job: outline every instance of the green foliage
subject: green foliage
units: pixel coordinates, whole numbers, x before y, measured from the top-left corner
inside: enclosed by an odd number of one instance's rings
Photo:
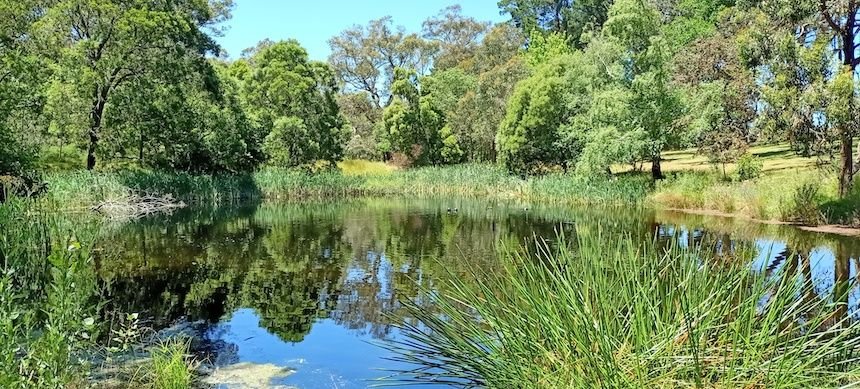
[[[669,79],[669,55],[666,45],[659,35],[659,16],[656,10],[636,0],[616,2],[609,11],[609,17],[601,35],[594,37],[583,51],[564,56],[542,66],[527,80],[519,84],[509,103],[506,118],[501,125],[497,138],[500,162],[513,171],[526,174],[543,170],[548,166],[575,166],[579,173],[591,176],[606,174],[614,163],[635,163],[643,160],[656,163],[655,178],[660,178],[659,160],[663,150],[681,144],[681,128],[675,123],[682,113],[680,95]]]
[[[539,173],[544,165],[563,165],[574,156],[571,149],[563,146],[560,130],[570,116],[564,96],[570,86],[565,76],[582,61],[581,55],[577,53],[557,58],[537,69],[533,75],[517,84],[516,88],[508,103],[506,115],[500,126],[497,137],[498,161],[509,170],[521,174]]]
[[[808,181],[802,183],[794,189],[792,196],[783,210],[783,219],[807,225],[817,225],[822,222],[823,216],[819,206],[821,202],[821,193],[820,184],[815,182]]]
[[[751,154],[748,153],[741,156],[738,160],[735,174],[737,175],[738,180],[743,181],[753,180],[761,176],[763,168],[763,162],[758,158]]]
[[[275,120],[271,130],[264,140],[263,149],[267,156],[269,165],[281,167],[292,167],[315,162],[319,147],[316,141],[315,134],[309,130],[301,118],[292,117],[281,117]]]
[[[88,244],[85,239],[91,233],[84,222],[75,227],[78,235],[72,235],[70,225],[60,217],[50,214],[33,201],[13,198],[0,206],[0,227],[4,232],[0,240],[0,330],[0,386],[5,388],[58,387],[85,383],[88,361],[83,356],[93,346],[100,329],[94,318],[98,309],[92,298],[97,288]]]
[[[463,157],[456,136],[450,128],[445,125],[445,109],[457,101],[464,88],[460,83],[466,76],[461,70],[444,71],[440,77],[419,79],[415,73],[398,67],[392,90],[396,99],[383,111],[381,138],[386,139],[384,152],[392,152],[405,155],[412,163],[423,164],[442,164],[459,162]]]
[[[379,155],[377,148],[377,140],[374,135],[374,128],[381,119],[381,109],[377,108],[366,92],[358,92],[356,93],[341,93],[337,95],[337,101],[340,111],[343,116],[350,133],[349,139],[344,148],[344,154],[347,158],[370,159],[377,159]]]
[[[569,54],[573,51],[568,44],[564,36],[559,33],[550,33],[544,34],[534,29],[529,37],[529,44],[525,54],[526,62],[533,67],[537,67],[565,54]]]
[[[477,62],[476,56],[480,53],[481,37],[490,28],[490,23],[479,21],[473,18],[462,15],[462,9],[460,5],[452,5],[440,11],[437,15],[426,20],[423,24],[423,37],[436,45],[439,52],[434,56],[433,63],[435,71],[442,71],[456,67],[464,70],[473,69],[480,66]]]
[[[185,342],[174,340],[159,344],[151,353],[152,365],[148,373],[151,377],[151,385],[153,389],[192,389],[194,382],[193,370],[191,367],[187,356],[188,344]]]
[[[413,69],[423,74],[428,67],[437,51],[436,45],[426,41],[416,34],[407,34],[402,27],[394,27],[391,17],[385,17],[368,22],[366,26],[355,25],[329,40],[331,54],[328,61],[340,81],[346,85],[349,91],[365,91],[378,109],[389,105],[393,94],[392,87],[396,80],[395,69],[400,68]],[[429,21],[431,30],[440,25],[435,22]]]
[[[606,20],[611,1],[602,0],[583,0],[579,1],[563,0],[500,0],[498,4],[504,13],[510,14],[513,24],[520,28],[528,36],[534,31],[548,32],[560,34],[566,37],[573,46],[581,48],[587,43],[581,38],[588,32],[599,30]]]
[[[347,134],[344,121],[339,111],[335,96],[337,88],[333,72],[326,64],[309,61],[306,51],[294,40],[277,42],[263,42],[248,60],[250,66],[244,80],[244,100],[255,124],[266,133],[264,148],[271,162],[278,166],[295,166],[313,163],[319,159],[334,162],[342,157]]]
[[[840,307],[849,297],[837,287],[823,299],[801,297],[815,295],[815,282],[794,272],[790,266],[779,272],[750,270],[746,253],[739,254],[739,261],[719,261],[708,258],[705,248],[638,242],[607,235],[599,229],[586,232],[578,230],[576,242],[553,244],[538,241],[539,255],[507,250],[503,270],[489,274],[474,271],[466,282],[463,277],[452,277],[453,287],[431,295],[441,313],[429,312],[414,304],[407,306],[419,323],[400,326],[406,337],[390,347],[397,355],[397,360],[409,364],[391,381],[449,383],[493,388],[596,387],[691,387],[709,385],[724,387],[783,387],[838,386],[856,375],[860,366],[851,358],[859,325]],[[806,325],[785,325],[802,316]]]
[[[94,169],[100,140],[107,135],[104,128],[109,126],[108,116],[116,91],[142,80],[157,83],[169,83],[203,61],[205,55],[216,51],[217,46],[204,30],[205,26],[218,21],[222,16],[215,11],[226,12],[228,8],[217,7],[221,2],[184,1],[165,3],[130,2],[108,0],[94,1],[62,0],[46,8],[34,31],[33,35],[45,49],[45,56],[52,59],[57,66],[48,95],[53,128],[85,146],[88,153],[87,168]]]

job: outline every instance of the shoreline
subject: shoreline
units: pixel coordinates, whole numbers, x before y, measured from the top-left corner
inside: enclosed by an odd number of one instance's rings
[[[853,237],[860,237],[860,228],[834,224],[826,224],[815,226],[804,225],[797,223],[775,220],[769,220],[754,218],[740,214],[734,213],[730,213],[716,210],[700,209],[692,209],[668,207],[658,207],[655,209],[696,215],[707,216],[736,219],[762,224],[775,225],[780,225],[794,227],[804,231]]]

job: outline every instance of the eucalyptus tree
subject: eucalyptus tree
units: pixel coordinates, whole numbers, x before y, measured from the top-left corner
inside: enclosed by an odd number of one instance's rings
[[[535,31],[558,33],[566,37],[574,47],[582,48],[588,43],[582,39],[583,33],[599,31],[603,24],[607,20],[608,10],[613,1],[609,0],[500,0],[498,4],[503,13],[509,14],[513,23],[527,35]]]
[[[854,139],[860,132],[860,118],[855,114],[860,103],[857,68],[859,61],[857,51],[860,46],[858,15],[857,1],[805,0],[792,2],[764,2],[744,11],[757,14],[738,38],[744,58],[757,69],[762,85],[762,113],[760,123],[764,130],[783,133],[784,137],[801,144],[802,150],[816,154],[835,155],[839,167],[838,184],[840,197],[850,194],[856,173],[853,147]]]
[[[263,148],[271,164],[282,166],[295,166],[309,164],[319,160],[335,162],[342,157],[346,134],[344,120],[340,114],[336,99],[338,88],[334,72],[326,63],[310,61],[307,52],[296,40],[263,43],[246,59],[248,68],[243,70],[244,100],[252,121],[266,133]]]
[[[462,9],[458,4],[441,10],[437,15],[424,21],[422,31],[423,37],[438,46],[438,52],[433,59],[434,70],[443,70],[455,67],[459,67],[465,70],[472,70],[478,66],[476,54],[479,50],[482,38],[490,28],[490,23],[479,21],[473,18],[462,15]]]
[[[191,0],[170,1],[166,0],[60,0],[46,10],[45,15],[37,25],[37,34],[45,47],[46,55],[55,60],[57,72],[52,87],[53,107],[59,110],[57,117],[71,112],[70,118],[79,119],[78,123],[66,121],[65,125],[85,128],[88,169],[94,169],[100,139],[103,135],[105,112],[109,110],[114,93],[117,89],[136,80],[146,78],[156,80],[166,73],[190,71],[186,64],[199,65],[205,63],[205,55],[219,50],[211,35],[214,26],[228,16],[230,0],[218,0],[210,2]]]
[[[377,108],[386,107],[392,100],[391,88],[394,81],[395,69],[400,68],[414,69],[421,74],[428,72],[432,63],[432,59],[438,49],[435,45],[421,38],[418,34],[406,32],[402,26],[394,27],[391,16],[370,21],[366,26],[355,25],[329,40],[331,51],[329,63],[337,76],[349,91],[361,91],[367,93]]]
[[[818,11],[826,26],[820,31],[832,37],[836,54],[840,61],[841,67],[832,81],[829,90],[834,100],[829,108],[828,118],[839,134],[840,142],[840,157],[839,192],[841,196],[845,196],[851,191],[856,173],[853,158],[853,141],[860,130],[860,119],[857,114],[857,110],[860,106],[858,101],[857,68],[860,61],[857,51],[860,45],[860,3],[854,0],[844,1],[818,0]]]

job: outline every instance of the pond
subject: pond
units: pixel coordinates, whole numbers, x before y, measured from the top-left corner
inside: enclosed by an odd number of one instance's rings
[[[460,199],[361,198],[348,200],[250,204],[230,207],[184,209],[172,215],[153,217],[105,229],[95,256],[108,310],[138,313],[157,329],[188,322],[203,341],[196,351],[217,366],[275,366],[278,370],[266,379],[271,386],[310,388],[364,388],[398,366],[378,343],[401,336],[392,324],[411,320],[401,303],[405,298],[433,310],[422,291],[443,290],[449,277],[469,277],[498,269],[502,251],[534,246],[534,238],[546,239],[551,244],[573,241],[578,234],[624,235],[644,240],[657,238],[661,243],[699,246],[709,261],[749,261],[752,271],[773,272],[783,268],[813,280],[822,295],[836,285],[850,285],[849,310],[857,305],[858,291],[854,287],[860,256],[860,239],[802,231],[793,227],[750,223],[738,220],[641,209],[572,208]],[[238,387],[240,380],[222,379],[222,387]]]

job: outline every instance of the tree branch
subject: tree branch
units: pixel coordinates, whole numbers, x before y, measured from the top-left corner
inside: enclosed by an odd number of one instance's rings
[[[827,0],[819,0],[819,9],[823,17],[829,26],[836,32],[841,35],[845,35],[843,29],[834,19],[827,6]]]

